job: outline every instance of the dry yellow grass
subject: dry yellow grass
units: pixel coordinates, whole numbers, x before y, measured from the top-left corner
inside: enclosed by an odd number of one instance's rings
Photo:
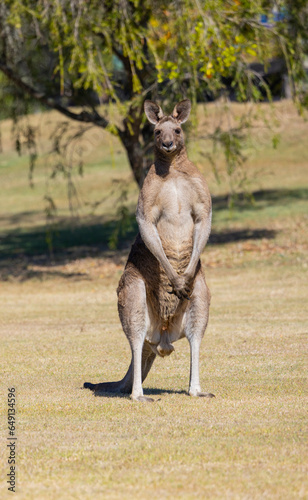
[[[307,468],[307,312],[308,284],[307,198],[295,195],[308,187],[307,154],[302,145],[307,133],[307,125],[293,119],[293,127],[288,124],[283,130],[282,146],[269,163],[274,175],[262,178],[262,188],[277,189],[278,196],[269,203],[266,193],[253,209],[244,208],[231,219],[227,211],[217,209],[213,232],[251,230],[251,237],[209,246],[202,255],[212,296],[210,323],[203,342],[201,356],[201,377],[203,389],[217,394],[215,400],[193,399],[186,395],[189,373],[189,348],[185,339],[175,344],[175,353],[168,359],[158,359],[144,384],[145,392],[153,396],[155,404],[133,404],[128,397],[94,397],[90,391],[81,389],[83,382],[113,380],[122,376],[130,359],[129,348],[117,316],[115,291],[128,250],[111,254],[71,253],[52,264],[27,256],[8,259],[9,270],[0,284],[1,310],[0,325],[2,370],[1,397],[1,498],[9,498],[5,478],[8,473],[6,439],[8,434],[6,412],[7,387],[14,385],[17,391],[17,492],[14,499],[175,499],[299,499],[308,497]],[[1,200],[3,220],[2,234],[23,224],[10,216],[23,212],[24,201],[34,211],[29,227],[38,223],[37,192],[28,192],[26,176],[15,165],[16,170],[0,172],[7,185]],[[120,170],[89,168],[88,186],[117,174],[123,167],[119,165]],[[247,168],[256,168],[272,154],[269,147],[263,144],[257,157]],[[273,237],[255,238],[253,230],[273,230]],[[21,273],[14,273],[21,261],[27,262]],[[286,188],[295,191],[294,197],[280,192]],[[7,150],[7,161],[13,162],[13,153]],[[291,138],[297,137],[298,147],[292,142]],[[17,202],[12,203],[14,192]]]

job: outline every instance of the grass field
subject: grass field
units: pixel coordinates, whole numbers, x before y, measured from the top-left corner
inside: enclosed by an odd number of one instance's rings
[[[82,387],[84,381],[116,380],[124,374],[130,360],[129,346],[118,321],[115,290],[124,265],[135,226],[118,251],[109,251],[106,241],[113,230],[117,191],[102,202],[94,213],[81,207],[79,222],[69,219],[64,180],[49,186],[46,154],[38,163],[34,178],[34,189],[28,185],[27,158],[17,156],[11,143],[9,122],[2,122],[3,152],[0,157],[1,196],[0,201],[1,386],[1,498],[9,498],[6,480],[8,471],[7,387],[15,386],[17,395],[17,492],[14,499],[175,499],[308,499],[307,406],[308,174],[307,124],[285,100],[265,112],[276,113],[281,140],[278,149],[272,149],[269,131],[261,131],[249,153],[246,169],[253,180],[254,206],[243,204],[231,214],[225,204],[226,184],[217,185],[210,167],[202,155],[209,147],[203,137],[204,131],[214,125],[215,109],[212,105],[205,117],[201,109],[198,135],[189,144],[190,157],[196,161],[208,180],[213,197],[214,214],[212,239],[202,256],[212,297],[210,321],[201,349],[201,373],[202,389],[215,393],[216,399],[194,399],[187,396],[189,373],[189,348],[185,339],[175,344],[175,351],[169,359],[158,359],[144,384],[145,393],[156,399],[154,404],[135,404],[127,397],[96,397]],[[123,150],[116,141],[103,134],[87,155],[84,179],[77,182],[81,199],[90,203],[102,199],[116,184],[112,179],[125,180],[128,191],[128,206],[133,213],[138,193],[132,181]],[[54,241],[54,256],[49,258],[46,240],[43,197],[48,185],[58,205],[58,225]],[[40,129],[43,154],[48,148],[48,129],[57,119],[57,114],[34,115],[33,121]],[[241,113],[241,107],[234,104],[234,114]]]

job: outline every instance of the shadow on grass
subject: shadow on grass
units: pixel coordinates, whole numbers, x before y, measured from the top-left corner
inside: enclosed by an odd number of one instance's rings
[[[13,215],[11,220],[2,216],[0,220],[8,225],[18,222],[21,227],[15,230],[10,230],[0,233],[0,280],[17,279],[23,280],[42,277],[47,275],[56,277],[77,278],[88,276],[81,273],[62,273],[57,269],[53,269],[53,266],[66,264],[74,260],[91,256],[111,259],[117,262],[122,252],[127,252],[138,230],[137,224],[133,213],[130,218],[130,229],[123,238],[120,234],[118,250],[112,252],[107,244],[117,228],[117,221],[113,220],[103,221],[97,218],[88,219],[78,223],[69,221],[63,222],[54,230],[52,237],[52,254],[48,246],[46,227],[42,226],[37,228],[22,228],[22,224],[27,221],[33,213],[26,212],[23,214]],[[251,206],[245,202],[244,197],[239,196],[239,211],[243,205],[245,209],[258,210],[266,205],[283,205],[290,204],[299,199],[308,199],[308,189],[303,188],[294,190],[271,190],[257,191],[253,193],[255,204]],[[275,237],[275,231],[264,228],[255,230],[249,229],[233,230],[218,232],[212,231],[209,244],[216,245],[252,239],[271,239]],[[226,210],[227,198],[222,196],[213,198],[213,211]],[[46,271],[34,271],[28,268],[30,264],[46,267]]]
[[[48,244],[48,235],[47,228],[43,226],[32,229],[18,229],[0,233],[0,281],[15,279],[22,281],[33,278],[42,278],[48,276],[68,278],[88,278],[87,274],[76,272],[69,273],[60,271],[53,267],[64,265],[74,260],[89,257],[105,257],[117,262],[122,251],[129,248],[137,232],[137,224],[133,215],[131,215],[131,228],[124,237],[120,235],[117,252],[110,250],[108,243],[117,226],[117,221],[113,220],[98,223],[97,219],[78,222],[64,222],[58,225],[52,232],[52,248]],[[40,266],[41,270],[33,270],[28,267],[33,266]]]
[[[187,391],[183,390],[162,389],[156,388],[144,388],[143,391],[145,396],[151,396],[169,394],[183,394],[188,396],[188,395]],[[130,394],[126,393],[126,394],[122,393],[112,392],[100,392],[94,393],[96,392],[91,391],[92,393],[95,397],[110,398],[123,398],[130,399]],[[86,389],[84,390],[88,390],[90,389]]]
[[[255,191],[251,193],[254,203],[251,203],[251,199],[243,193],[238,194],[235,204],[237,210],[245,209],[246,210],[259,210],[265,207],[284,205],[283,206],[289,205],[299,200],[308,200],[308,188],[304,187],[303,188],[293,189],[283,189],[261,190]],[[228,196],[224,195],[222,196],[218,196],[213,199],[213,208],[217,211],[226,209],[228,202]]]
[[[47,255],[51,258],[53,253],[56,255],[58,264],[69,259],[69,255],[79,253],[78,248],[82,249],[82,253],[92,253],[96,251],[106,252],[109,251],[108,243],[116,228],[117,223],[115,220],[99,222],[96,219],[88,220],[84,222],[71,221],[59,223],[51,232],[52,240],[50,247],[47,242],[50,235],[45,225],[34,229],[22,229],[10,230],[5,233],[0,234],[0,250],[1,258],[13,258],[18,255],[31,256]],[[120,238],[119,247],[122,248],[133,238],[137,231],[137,225],[135,217],[131,216],[132,229],[126,233],[125,238]]]

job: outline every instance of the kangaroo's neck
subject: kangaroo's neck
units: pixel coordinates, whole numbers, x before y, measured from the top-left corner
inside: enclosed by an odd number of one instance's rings
[[[167,155],[157,148],[154,148],[154,156],[155,160],[154,163],[157,174],[163,177],[167,175],[171,169],[181,169],[187,160],[188,160],[187,153],[185,146],[183,146],[180,151],[177,151],[173,154]]]

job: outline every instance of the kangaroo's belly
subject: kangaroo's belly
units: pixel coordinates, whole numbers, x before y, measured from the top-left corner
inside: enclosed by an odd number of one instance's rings
[[[157,230],[161,240],[164,251],[171,264],[180,275],[185,270],[189,262],[191,256],[193,244],[193,238],[194,224],[191,216],[188,214],[178,213],[180,214],[173,214],[173,216],[163,215],[157,225]]]
[[[172,210],[171,213],[165,213],[160,219],[157,225],[157,229],[162,243],[163,248],[167,258],[175,271],[180,275],[184,273],[190,261],[193,247],[193,234],[194,226],[193,221],[189,213],[183,213],[183,211],[179,211],[175,214]],[[160,264],[158,264],[158,271],[159,283],[157,289],[152,289],[148,295],[149,299],[152,304],[154,310],[159,311],[159,316],[164,320],[169,320],[175,315],[179,308],[181,302],[175,294],[170,294],[170,282],[165,272]]]

